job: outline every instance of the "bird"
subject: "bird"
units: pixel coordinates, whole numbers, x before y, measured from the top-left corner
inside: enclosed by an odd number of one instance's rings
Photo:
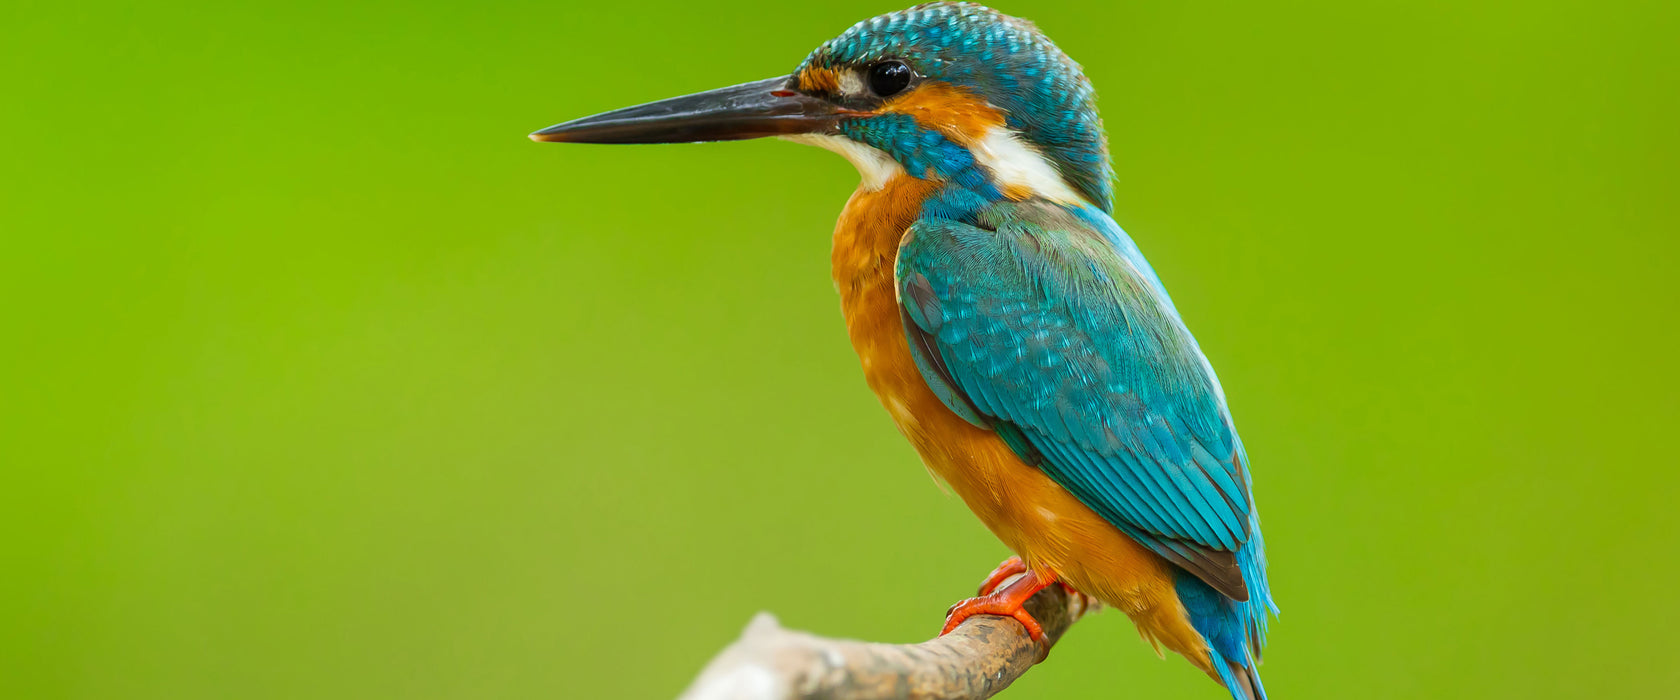
[[[944,633],[971,615],[1012,616],[1037,640],[1043,629],[1022,606],[1034,593],[1057,583],[1126,613],[1149,644],[1179,653],[1239,700],[1267,698],[1258,671],[1273,603],[1248,460],[1217,376],[1151,265],[1113,216],[1113,168],[1092,84],[1081,68],[1032,23],[977,4],[939,1],[863,20],[812,51],[791,74],[625,108],[564,122],[530,134],[533,141],[611,144],[709,142],[773,137],[835,151],[853,164],[862,176],[833,230],[832,272],[848,334],[868,385],[927,466],[1015,554],[988,576],[978,595],[951,607]]]

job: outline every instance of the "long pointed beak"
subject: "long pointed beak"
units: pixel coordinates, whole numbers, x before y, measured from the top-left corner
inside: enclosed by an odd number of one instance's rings
[[[542,142],[612,143],[675,143],[738,140],[790,134],[809,133],[828,129],[850,112],[827,101],[794,90],[789,75],[619,109],[562,123],[531,133],[530,139]]]

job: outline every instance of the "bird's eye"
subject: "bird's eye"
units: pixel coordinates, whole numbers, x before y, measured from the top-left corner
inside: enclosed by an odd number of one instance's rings
[[[870,67],[868,81],[870,89],[879,97],[889,97],[902,91],[910,84],[914,72],[903,62],[894,60],[877,63]]]

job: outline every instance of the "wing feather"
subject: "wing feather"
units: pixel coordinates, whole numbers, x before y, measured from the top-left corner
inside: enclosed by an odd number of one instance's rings
[[[1073,213],[1049,203],[999,204],[974,225],[936,219],[918,220],[902,245],[897,270],[905,330],[922,377],[947,406],[974,424],[997,430],[1022,458],[1038,467],[1122,531],[1235,600],[1247,600],[1247,589],[1233,553],[1249,539],[1252,507],[1246,465],[1216,378],[1155,276],[1127,238],[1100,213]]]

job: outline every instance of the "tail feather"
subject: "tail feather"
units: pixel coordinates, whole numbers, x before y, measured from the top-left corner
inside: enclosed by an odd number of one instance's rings
[[[1256,519],[1250,541],[1236,552],[1236,558],[1250,592],[1248,601],[1236,601],[1219,593],[1188,572],[1180,572],[1175,580],[1175,589],[1193,627],[1206,641],[1212,671],[1236,700],[1266,700],[1266,693],[1257,670],[1266,636],[1268,615],[1278,612],[1272,600],[1266,576],[1263,544]]]
[[[1245,667],[1234,661],[1225,659],[1218,651],[1210,649],[1210,659],[1222,684],[1227,688],[1235,700],[1267,700],[1257,674],[1252,668]]]
[[[1254,700],[1266,700],[1266,692],[1257,670],[1258,660],[1256,659],[1253,664],[1243,669],[1244,673],[1241,680],[1247,684],[1250,693],[1250,697]]]

